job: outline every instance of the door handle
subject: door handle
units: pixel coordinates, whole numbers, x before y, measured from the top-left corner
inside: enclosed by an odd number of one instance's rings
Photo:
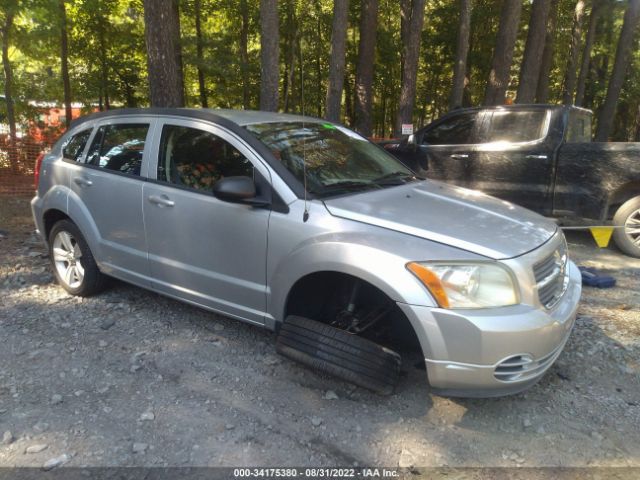
[[[82,187],[88,187],[93,185],[93,182],[83,177],[76,177],[73,179],[76,184]]]
[[[469,158],[469,155],[467,154],[452,154],[451,153],[450,158],[457,159],[465,159]]]
[[[526,155],[525,158],[530,159],[539,159],[544,160],[548,159],[548,156],[546,155],[528,154],[530,155]]]
[[[167,196],[163,195],[160,196],[156,195],[150,195],[148,198],[149,201],[154,204],[162,207],[166,206],[167,207],[173,207],[175,204],[175,202],[169,199]]]

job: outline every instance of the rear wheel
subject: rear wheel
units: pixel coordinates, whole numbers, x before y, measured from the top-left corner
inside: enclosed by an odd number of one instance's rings
[[[49,237],[49,252],[55,275],[59,284],[70,294],[80,296],[90,296],[102,290],[105,283],[105,277],[100,271],[86,242],[80,231],[74,223],[68,220],[61,220],[52,227]]]
[[[613,223],[617,227],[614,231],[613,236],[615,243],[619,249],[628,255],[640,258],[640,196],[631,199],[621,205],[614,216]]]
[[[286,318],[280,329],[277,341],[277,351],[281,354],[317,370],[328,373],[362,387],[384,395],[392,394],[399,378],[401,362],[400,354],[371,341],[335,327],[303,317],[293,315]]]

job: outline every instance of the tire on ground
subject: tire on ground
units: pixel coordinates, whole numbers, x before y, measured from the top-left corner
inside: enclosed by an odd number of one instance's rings
[[[54,273],[58,282],[68,293],[78,296],[90,296],[98,293],[104,289],[107,279],[105,275],[101,273],[96,263],[92,253],[87,243],[79,229],[71,220],[61,220],[54,224],[50,232],[48,240],[49,254],[51,260]],[[84,277],[80,285],[76,288],[72,288],[66,285],[64,281],[60,277],[55,264],[53,252],[53,245],[56,235],[62,231],[66,231],[75,239],[80,248],[81,253],[80,262],[84,270]]]
[[[401,361],[399,354],[371,341],[325,324],[299,316],[288,316],[280,328],[277,340],[277,352],[314,369],[328,373],[347,381],[380,394],[387,395],[392,394],[399,377]]]
[[[630,217],[636,212],[640,211],[640,196],[632,198],[621,205],[614,216],[613,223],[617,228],[614,229],[613,238],[616,245],[621,251],[628,255],[640,258],[640,244],[635,244],[631,238],[627,234],[625,230],[625,225]],[[636,217],[640,220],[640,213]],[[640,230],[640,223],[638,227]]]

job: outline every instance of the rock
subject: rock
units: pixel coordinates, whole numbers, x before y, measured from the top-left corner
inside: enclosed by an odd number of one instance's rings
[[[137,372],[138,371],[142,368],[142,366],[138,364],[135,364],[130,367],[130,372],[133,373]]]
[[[47,449],[48,448],[48,444],[35,444],[26,448],[25,453],[29,454],[33,454],[41,452]]]
[[[531,427],[532,425],[531,420],[527,418],[524,418],[523,422],[523,426],[526,428]]]
[[[236,425],[230,424],[230,423],[225,425],[226,430],[232,430],[236,427],[234,426]]]
[[[100,324],[100,328],[104,330],[109,330],[115,323],[115,319],[108,317],[102,320]]]
[[[145,453],[149,446],[145,443],[144,443],[137,442],[133,443],[132,448],[133,453],[139,454],[140,453]]]
[[[318,427],[322,424],[323,420],[321,418],[317,417],[311,417],[310,421],[314,427]]]
[[[140,420],[143,421],[153,421],[155,418],[155,414],[151,411],[145,411],[147,412],[143,412],[140,416]]]
[[[62,395],[57,394],[53,394],[51,398],[51,404],[53,405],[57,405],[63,402],[63,398]]]
[[[4,445],[8,445],[12,443],[13,443],[14,439],[13,435],[11,431],[5,431],[3,435],[1,443]]]
[[[328,390],[323,396],[324,399],[328,400],[332,400],[339,399],[338,395],[333,391],[332,390]]]
[[[104,341],[105,340],[100,340],[98,344],[100,348],[104,348],[108,346],[108,342]]]
[[[543,426],[539,426],[536,430],[536,433],[542,435],[546,433],[545,430]]]
[[[596,440],[598,441],[602,441],[604,438],[601,434],[595,431],[592,431],[591,433],[591,437]]]
[[[214,324],[213,329],[216,331],[220,331],[224,330],[225,326],[219,323],[215,323],[217,324]]]
[[[45,462],[43,466],[43,470],[48,471],[63,465],[69,461],[71,457],[67,454],[64,454],[57,457],[49,459]]]
[[[280,363],[281,361],[280,359],[272,355],[268,355],[264,357],[263,362],[265,365],[272,366]]]
[[[78,397],[82,396],[85,392],[82,390],[78,390],[74,392],[74,394],[77,398]]]

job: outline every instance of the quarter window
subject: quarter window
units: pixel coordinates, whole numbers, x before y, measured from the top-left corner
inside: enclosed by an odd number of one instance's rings
[[[157,176],[158,180],[200,191],[212,192],[213,185],[223,177],[234,176],[248,176],[253,178],[253,166],[247,158],[228,142],[209,132],[198,129],[179,126],[165,125],[162,132],[161,144]]]
[[[546,110],[537,110],[533,111],[519,111],[515,112],[503,111],[496,111],[491,114],[491,119],[487,134],[483,143],[494,143],[498,142],[519,143],[533,141],[543,138],[546,134],[545,130],[547,113]]]
[[[145,143],[149,124],[116,124],[112,125],[101,126],[96,133],[88,154],[88,163],[105,169],[136,176],[140,175]]]
[[[423,144],[438,145],[456,145],[471,144],[475,142],[473,136],[478,119],[478,113],[470,113],[460,114],[448,119],[431,129],[425,132],[422,142]]]
[[[62,148],[63,158],[69,160],[77,162],[81,161],[84,150],[87,142],[91,133],[92,129],[88,129],[80,132],[69,138],[69,139]]]

